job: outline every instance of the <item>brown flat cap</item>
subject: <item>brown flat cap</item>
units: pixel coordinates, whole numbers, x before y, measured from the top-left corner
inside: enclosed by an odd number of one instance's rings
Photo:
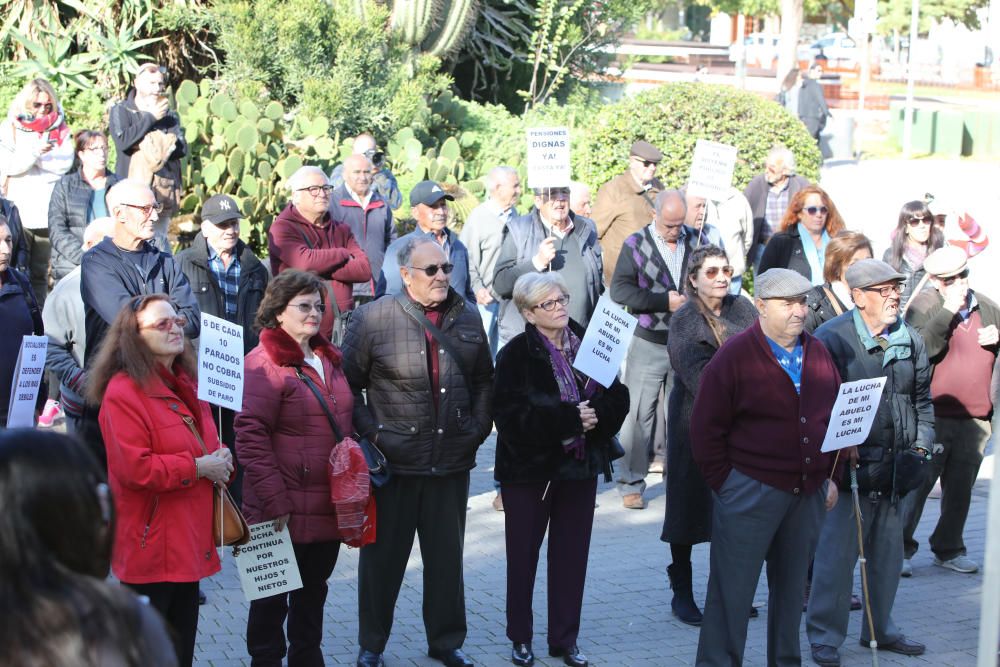
[[[651,162],[658,163],[663,159],[663,155],[661,151],[650,143],[643,140],[639,140],[634,142],[631,148],[630,155]]]
[[[946,245],[932,252],[925,260],[923,266],[926,272],[934,277],[945,278],[955,276],[961,273],[966,268],[968,258],[966,252],[959,247],[951,245]]]

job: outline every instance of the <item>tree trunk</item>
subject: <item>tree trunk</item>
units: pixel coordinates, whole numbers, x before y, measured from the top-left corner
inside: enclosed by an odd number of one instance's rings
[[[803,21],[803,0],[781,0],[781,29],[778,53],[778,63],[776,75],[779,86],[791,68],[798,66],[797,52],[799,37]]]

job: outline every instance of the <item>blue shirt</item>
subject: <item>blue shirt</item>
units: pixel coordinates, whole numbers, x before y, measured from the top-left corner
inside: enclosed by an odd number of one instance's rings
[[[803,351],[800,338],[796,343],[794,349],[790,352],[766,336],[765,337],[774,355],[781,368],[788,374],[794,385],[797,394],[800,393],[802,371]]]
[[[224,296],[225,311],[227,318],[235,316],[237,312],[238,288],[241,268],[238,256],[234,255],[228,267],[225,266],[220,256],[211,245],[207,243],[208,247],[209,268]]]
[[[106,205],[106,188],[94,189],[91,196],[91,204],[88,211],[87,224],[96,219],[109,216],[109,212]]]

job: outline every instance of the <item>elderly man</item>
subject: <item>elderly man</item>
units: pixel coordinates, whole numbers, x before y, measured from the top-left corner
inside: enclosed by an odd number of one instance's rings
[[[655,197],[656,218],[646,228],[629,236],[624,243],[625,252],[619,255],[610,287],[612,299],[638,317],[638,325],[628,352],[624,379],[633,401],[619,436],[626,454],[616,465],[617,485],[626,509],[644,509],[645,479],[651,460],[657,417],[665,412],[662,397],[669,395],[673,383],[667,347],[670,317],[686,300],[684,293],[688,256],[694,248],[695,234],[685,225],[686,205],[683,194],[676,190],[665,190]]]
[[[478,312],[463,296],[449,286],[448,255],[431,236],[411,236],[403,242],[397,258],[403,291],[359,307],[350,323],[344,346],[344,371],[355,393],[354,428],[382,449],[393,472],[390,481],[374,490],[378,513],[378,541],[361,549],[358,572],[360,667],[383,666],[382,655],[392,628],[395,604],[407,565],[415,532],[419,537],[424,568],[424,619],[429,656],[451,667],[473,664],[461,651],[466,635],[463,577],[463,545],[471,467],[475,465],[476,449],[491,432],[492,362]]]
[[[836,366],[824,346],[803,330],[810,282],[792,270],[775,268],[760,275],[755,286],[759,320],[747,330],[730,338],[704,369],[691,420],[692,454],[714,496],[708,591],[696,660],[698,667],[742,665],[751,605],[763,563],[766,559],[769,597],[767,665],[800,665],[799,629],[807,572],[825,511],[837,504],[838,490],[829,480],[834,457],[820,451],[840,382]]]
[[[388,248],[376,291],[377,296],[385,294],[398,294],[403,291],[398,254],[411,238],[429,238],[440,245],[448,258],[445,271],[449,276],[451,287],[473,305],[478,302],[470,280],[469,251],[456,234],[447,227],[448,215],[448,201],[454,201],[454,197],[446,192],[435,181],[421,181],[411,190],[409,200],[417,227],[414,231],[398,239]]]
[[[632,144],[627,170],[602,186],[598,191],[596,203],[593,210],[599,239],[605,255],[605,282],[609,282],[625,239],[648,225],[654,218],[654,199],[664,186],[655,177],[657,166],[664,156],[660,150],[646,141],[639,140]]]
[[[272,275],[277,275],[287,268],[314,272],[327,282],[326,309],[321,322],[321,332],[337,345],[341,344],[346,321],[354,307],[353,284],[369,281],[372,276],[369,260],[347,224],[335,222],[329,214],[329,201],[332,188],[323,170],[313,166],[303,166],[290,177],[287,185],[291,193],[291,201],[268,228],[268,241]]]
[[[887,377],[871,432],[857,450],[857,476],[868,583],[866,616],[861,623],[861,645],[867,647],[873,638],[881,649],[907,655],[921,655],[926,647],[903,636],[891,616],[903,559],[903,535],[899,512],[899,498],[919,485],[924,468],[920,460],[928,457],[934,440],[933,411],[930,395],[930,367],[922,338],[898,317],[903,276],[881,260],[863,259],[850,266],[845,275],[856,307],[819,327],[814,334],[828,349],[844,382]],[[813,660],[821,666],[840,666],[839,648],[846,638],[854,568],[860,552],[853,504],[845,502],[826,517],[816,551],[806,622]],[[841,490],[849,492],[850,478],[845,474]],[[869,637],[868,611],[876,636]]]
[[[60,404],[66,416],[66,431],[72,435],[79,430],[84,406],[83,390],[85,380],[84,361],[87,344],[85,328],[85,311],[80,299],[81,267],[77,266],[64,276],[55,286],[45,303],[42,313],[45,331],[48,338],[46,370],[59,380]],[[113,235],[115,220],[109,216],[93,220],[84,230],[82,249],[85,253],[107,237]]]
[[[568,305],[568,311],[571,318],[586,328],[603,289],[601,248],[597,239],[597,230],[592,220],[576,216],[569,210],[569,187],[534,189],[534,208],[526,214],[513,219],[505,226],[494,281],[494,290],[504,300],[500,309],[500,346],[524,330],[524,320],[511,301],[515,282],[522,274],[533,271],[558,271],[567,282],[572,299]]]
[[[170,217],[178,210],[182,188],[180,159],[187,154],[187,146],[178,113],[170,109],[165,89],[165,69],[154,63],[145,63],[139,68],[132,87],[125,100],[114,105],[109,112],[109,131],[116,148],[116,174],[119,179],[132,178],[151,186],[161,209],[156,225],[155,245],[162,250],[169,251],[167,233]],[[139,161],[134,167],[133,160]]]
[[[384,153],[378,150],[374,137],[368,133],[362,133],[355,138],[352,145],[352,155],[362,155],[368,158],[372,164],[372,189],[379,194],[392,210],[397,210],[402,203],[402,196],[395,178],[391,172],[384,164]],[[337,188],[346,181],[344,171],[346,166],[346,162],[336,166],[330,174],[330,182]]]
[[[753,178],[744,190],[744,195],[751,208],[753,219],[752,239],[749,256],[755,271],[759,265],[764,247],[778,227],[787,209],[791,197],[810,182],[806,179],[795,175],[796,165],[794,153],[783,145],[775,145],[768,153],[765,159],[765,172]]]
[[[368,257],[373,278],[380,275],[387,248],[397,237],[391,210],[382,195],[372,187],[373,180],[372,173],[374,168],[370,159],[365,154],[356,154],[348,157],[342,165],[343,184],[332,191],[330,199],[330,215],[336,223],[346,223]],[[375,294],[375,280],[354,284],[353,292],[356,305],[373,299]]]
[[[904,549],[903,576],[912,576],[910,560],[919,548],[914,535],[928,494],[940,478],[942,488],[940,517],[929,539],[935,565],[958,572],[969,573],[978,571],[978,564],[967,556],[963,533],[971,501],[971,494],[991,431],[990,419],[994,409],[991,390],[996,374],[1000,320],[1000,307],[988,297],[969,288],[968,258],[964,249],[948,244],[930,254],[923,264],[933,289],[926,289],[914,296],[905,317],[923,339],[932,368],[931,393],[934,408],[936,440],[944,449],[935,455],[931,474],[920,488],[907,496],[902,505]]]
[[[486,201],[471,211],[459,237],[468,250],[470,281],[490,344],[494,359],[498,348],[498,321],[499,305],[498,297],[492,290],[495,268],[500,249],[503,228],[512,218],[517,217],[516,205],[521,196],[521,185],[517,170],[508,166],[500,166],[491,170],[486,178],[488,196]]]
[[[570,181],[570,209],[575,215],[587,218],[592,218],[593,214],[591,193],[590,189],[586,184],[576,181]]]
[[[753,238],[753,225],[751,208],[744,195],[736,188],[732,187],[719,199],[705,199],[703,219],[706,226],[717,230],[722,246],[726,251],[730,262],[735,272],[730,287],[732,294],[739,294],[742,286],[742,277],[746,269]]]

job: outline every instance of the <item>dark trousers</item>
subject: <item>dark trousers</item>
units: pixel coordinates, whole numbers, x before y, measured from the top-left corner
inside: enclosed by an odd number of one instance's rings
[[[199,583],[195,581],[182,583],[170,582],[138,584],[123,583],[138,595],[143,595],[149,598],[151,606],[157,610],[167,623],[178,659],[179,667],[191,667],[193,663],[195,643],[199,616],[199,604],[198,599]]]
[[[303,585],[299,590],[251,601],[247,624],[247,647],[253,667],[280,667],[286,654],[286,639],[283,627],[287,618],[287,651],[289,667],[321,667],[324,663],[321,647],[323,624],[323,612],[328,590],[327,582],[333,571],[339,554],[340,542],[332,541],[304,544],[292,544]]]
[[[23,228],[24,238],[28,249],[29,259],[29,275],[31,286],[40,307],[44,305],[49,289],[49,266],[51,251],[48,228],[31,229]]]
[[[462,647],[467,633],[464,593],[463,558],[465,524],[470,475],[466,472],[441,477],[394,475],[384,487],[374,489],[377,511],[377,541],[361,549],[358,568],[359,642],[361,648],[378,653],[383,653],[391,631],[395,606],[415,536],[419,537],[423,568],[423,617],[429,649],[443,651]]]
[[[533,619],[532,600],[540,549],[547,527],[549,534],[547,558],[548,574],[548,644],[553,647],[568,648],[576,645],[579,631],[596,496],[596,479],[553,481],[546,487],[546,483],[504,483],[503,488],[507,565],[507,636],[513,642],[531,643],[533,635]]]
[[[220,441],[227,446],[232,454],[235,474],[229,488],[230,493],[238,506],[242,506],[242,487],[244,472],[243,466],[239,462],[235,445],[235,434],[234,425],[235,411],[212,405],[212,412],[213,417],[220,436]]]
[[[85,444],[94,456],[102,470],[107,470],[107,462],[106,449],[99,421],[99,407],[85,404],[80,418],[77,422],[75,434],[78,439]]]
[[[948,560],[967,553],[963,533],[971,502],[971,494],[983,459],[986,444],[991,434],[990,421],[971,418],[964,419],[939,417],[935,421],[935,437],[945,450],[934,457],[932,468],[923,485],[906,496],[900,503],[900,511],[903,524],[904,558],[912,558],[919,546],[914,537],[928,495],[940,477],[942,491],[940,517],[929,540],[930,548],[939,560]]]

